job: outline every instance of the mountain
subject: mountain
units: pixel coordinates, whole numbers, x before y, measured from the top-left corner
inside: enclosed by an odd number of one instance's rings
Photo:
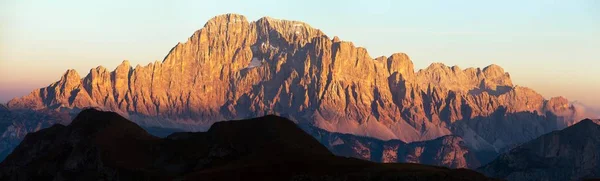
[[[339,133],[332,133],[325,130],[313,127],[305,128],[304,129],[330,150],[334,154],[340,156],[350,157],[384,163],[416,163],[430,165],[442,166],[452,168],[478,168],[483,163],[487,163],[498,154],[495,152],[489,152],[474,150],[467,147],[461,137],[455,136],[444,136],[433,140],[418,142],[406,143],[399,140],[392,140],[384,141],[373,138]]]
[[[496,64],[482,68],[462,68],[435,63],[425,69],[416,71],[409,57],[402,53],[372,58],[365,49],[336,37],[330,38],[321,31],[303,22],[274,19],[267,17],[249,23],[243,15],[227,14],[214,17],[184,43],[179,43],[161,60],[144,66],[138,65],[134,68],[126,60],[112,72],[101,66],[91,69],[84,78],[74,70],[68,70],[59,81],[8,102],[9,109],[47,109],[75,113],[87,107],[94,107],[117,112],[145,127],[163,127],[197,131],[207,130],[216,120],[242,119],[272,114],[284,116],[300,124],[309,124],[328,131],[371,137],[383,140],[397,139],[406,142],[431,140],[448,135],[459,135],[468,147],[478,150],[499,151],[533,139],[540,135],[574,124],[583,114],[564,98],[554,98],[547,100],[531,89],[513,84],[509,74]]]
[[[55,124],[67,124],[70,116],[62,112],[58,112],[50,110],[10,110],[0,104],[0,160],[3,160],[7,155],[11,153],[16,146],[20,143],[27,133],[37,131]]]
[[[551,132],[531,141],[519,146],[507,153],[503,154],[487,165],[480,168],[479,170],[491,177],[507,179],[512,181],[539,180],[555,181],[568,180],[578,180],[590,178],[600,178],[600,124],[600,120],[593,120],[587,119],[563,130]]]
[[[451,169],[413,164],[382,164],[354,159],[333,156],[324,146],[300,129],[292,122],[282,117],[268,116],[246,120],[217,122],[206,132],[187,132],[175,133],[165,138],[159,138],[149,134],[139,126],[116,113],[88,109],[83,111],[67,126],[58,124],[27,135],[21,144],[0,165],[0,180],[177,180],[236,180],[251,178],[261,180],[437,180],[491,180],[476,172],[464,169]]]

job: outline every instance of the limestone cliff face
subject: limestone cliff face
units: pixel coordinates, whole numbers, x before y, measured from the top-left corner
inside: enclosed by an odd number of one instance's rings
[[[336,37],[332,39],[325,35],[321,31],[301,22],[274,19],[265,17],[251,23],[242,15],[228,14],[214,17],[184,43],[178,43],[163,60],[132,68],[126,60],[112,72],[102,67],[92,69],[83,79],[73,70],[67,71],[61,80],[47,87],[36,90],[29,95],[14,99],[7,104],[9,108],[77,110],[91,106],[118,112],[145,126],[175,127],[196,130],[206,129],[216,120],[236,119],[271,114],[282,115],[301,123],[309,123],[329,131],[347,133],[384,139],[399,139],[406,142],[428,140],[451,134],[466,136],[465,141],[469,146],[485,149],[497,149],[518,143],[523,140],[512,138],[535,136],[572,124],[577,111],[557,104],[555,99],[548,101],[534,91],[524,87],[513,86],[508,73],[495,64],[482,69],[476,68],[464,69],[437,64],[416,72],[410,59],[406,54],[400,53],[373,59],[366,50]],[[513,122],[523,126],[507,134],[500,130],[511,129]]]

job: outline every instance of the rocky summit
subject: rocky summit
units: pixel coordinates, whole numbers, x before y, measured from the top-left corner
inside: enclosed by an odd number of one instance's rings
[[[533,139],[540,135],[574,124],[583,113],[563,98],[546,99],[531,89],[513,84],[509,74],[498,65],[491,65],[484,68],[462,68],[435,63],[424,69],[416,71],[408,55],[401,53],[373,58],[366,49],[335,37],[329,37],[319,30],[303,22],[283,20],[265,17],[251,23],[243,15],[227,14],[214,17],[184,43],[178,43],[163,60],[133,67],[126,60],[112,72],[101,66],[91,69],[85,78],[74,70],[69,70],[56,82],[47,87],[35,90],[29,95],[11,100],[7,105],[11,109],[46,109],[64,111],[77,111],[87,107],[94,107],[117,112],[144,126],[177,128],[189,130],[205,130],[217,120],[241,119],[271,114],[281,115],[301,124],[309,124],[330,132],[337,132],[377,138],[383,140],[396,139],[406,142],[429,140],[452,134],[462,137],[467,146],[479,150],[501,150]]]

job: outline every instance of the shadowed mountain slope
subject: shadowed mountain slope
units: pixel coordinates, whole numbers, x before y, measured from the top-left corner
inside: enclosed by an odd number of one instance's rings
[[[287,119],[275,116],[268,116],[246,120],[217,122],[206,132],[192,132],[175,133],[165,138],[160,138],[150,135],[140,127],[115,113],[89,109],[81,112],[68,126],[56,125],[27,135],[21,144],[0,165],[0,180],[170,180],[174,179],[189,180],[239,180],[246,179],[271,180],[457,180],[489,180],[478,172],[462,169],[458,170],[414,164],[382,164],[354,159],[333,156],[324,146]]]
[[[70,117],[67,113],[50,110],[40,109],[42,110],[10,110],[0,104],[0,160],[2,160],[13,151],[13,150],[29,132],[34,132],[55,124],[68,124]]]
[[[467,147],[461,137],[455,136],[445,136],[432,140],[408,143],[398,140],[379,140],[374,138],[338,133],[332,133],[325,130],[314,127],[307,127],[303,129],[313,136],[333,153],[339,156],[352,157],[375,162],[388,163],[417,163],[421,164],[442,166],[452,168],[478,168],[483,163],[487,163],[497,156],[497,152],[490,152],[475,150]]]
[[[501,155],[496,159],[487,165],[478,169],[490,176],[515,181],[538,180],[556,181],[569,180],[579,180],[587,178],[600,178],[600,125],[598,120],[593,120],[587,119],[563,130],[551,132],[517,147],[506,153]]]

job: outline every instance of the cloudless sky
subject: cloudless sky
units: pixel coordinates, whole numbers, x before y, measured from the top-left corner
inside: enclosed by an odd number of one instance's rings
[[[600,0],[535,0],[481,1],[477,0],[435,1],[408,1],[386,0],[351,1],[347,0],[332,1],[316,0],[292,1],[270,0],[237,1],[137,0],[126,1],[36,0],[0,0],[0,102],[5,102],[14,97],[26,95],[33,89],[46,86],[55,81],[69,68],[75,68],[83,77],[91,68],[101,65],[113,70],[122,60],[128,59],[134,64],[144,64],[162,59],[177,42],[185,41],[196,30],[201,28],[207,20],[219,14],[236,13],[244,15],[251,21],[267,16],[280,19],[300,20],[320,29],[331,37],[337,36],[358,46],[366,47],[372,57],[384,55],[388,56],[396,52],[405,52],[411,57],[417,69],[425,68],[434,61],[462,67],[484,67],[490,64],[498,64],[508,71],[517,85],[530,87],[547,97],[563,95],[573,101],[578,101],[600,109]]]

